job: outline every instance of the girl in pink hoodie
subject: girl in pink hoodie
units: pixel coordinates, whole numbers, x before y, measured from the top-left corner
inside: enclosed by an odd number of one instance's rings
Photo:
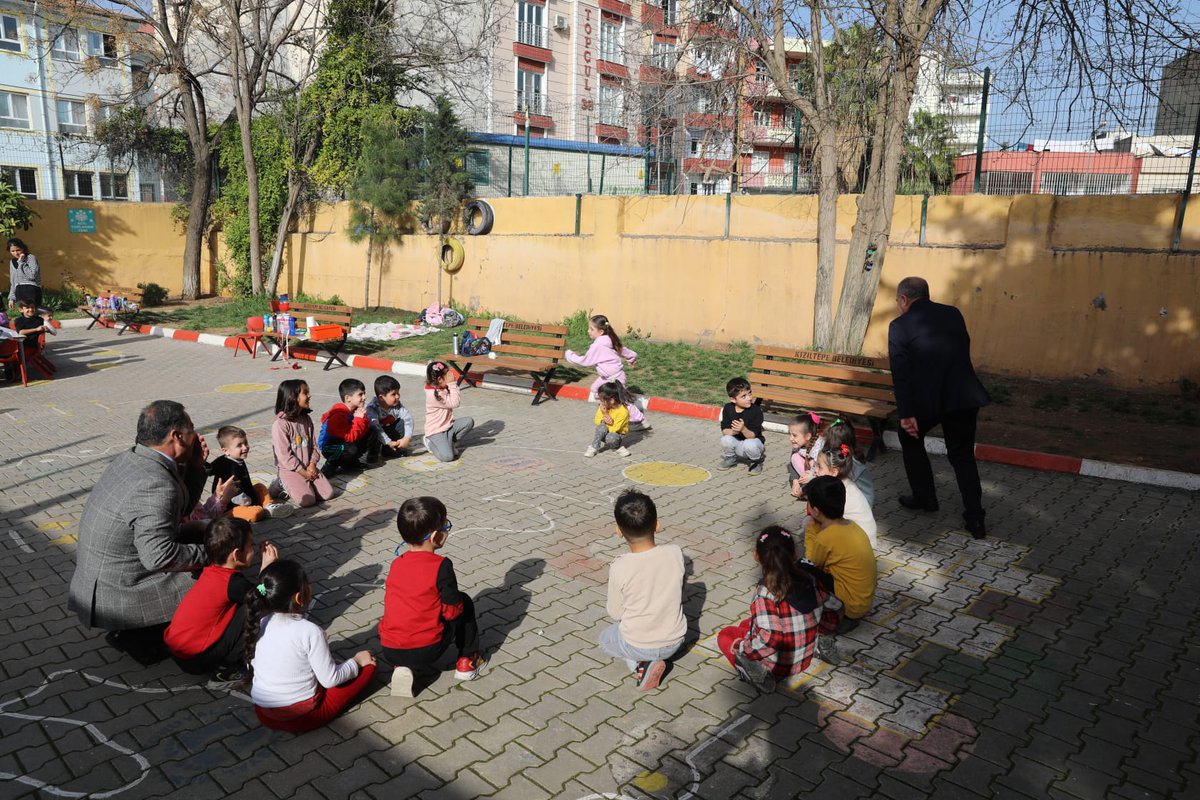
[[[426,411],[424,423],[424,441],[427,451],[440,461],[447,463],[456,459],[454,444],[474,427],[473,419],[468,416],[455,420],[454,411],[460,405],[460,394],[457,382],[447,380],[449,369],[444,362],[434,361],[427,365],[427,381],[425,386],[426,402]]]
[[[301,507],[308,507],[333,496],[334,490],[328,479],[317,467],[321,457],[316,445],[313,423],[310,416],[310,392],[306,381],[291,378],[282,382],[278,388],[276,404],[276,418],[272,427],[272,441],[275,461],[279,472],[278,480],[283,490],[293,503]],[[276,486],[271,486],[271,493],[277,502],[282,500]]]
[[[598,377],[589,389],[594,396],[600,386],[611,381],[619,381],[624,387],[627,383],[622,360],[627,361],[630,367],[634,367],[638,356],[636,352],[624,346],[606,316],[602,315],[590,316],[587,332],[593,342],[583,357],[571,350],[566,350],[565,357],[569,362],[583,367],[596,366]],[[630,422],[634,427],[649,428],[644,423],[644,414],[635,401],[627,405]]]

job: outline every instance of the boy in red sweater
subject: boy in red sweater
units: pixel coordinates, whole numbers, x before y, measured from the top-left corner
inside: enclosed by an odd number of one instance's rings
[[[365,455],[370,428],[365,406],[365,385],[359,380],[351,378],[342,381],[337,389],[342,400],[322,416],[317,445],[326,462],[320,471],[328,478],[333,477],[339,469],[346,471],[357,471],[377,465],[368,465],[359,461],[360,455]]]
[[[223,683],[241,680],[246,622],[245,597],[253,584],[239,571],[251,563],[256,555],[250,522],[233,517],[221,517],[210,522],[206,530],[204,543],[209,562],[196,582],[185,595],[163,635],[164,642],[181,669],[190,674],[213,673],[214,682]],[[260,571],[278,558],[276,547],[268,542],[263,545]]]
[[[379,628],[384,654],[395,667],[391,682],[392,696],[413,697],[414,672],[439,672],[436,665],[453,641],[457,655],[455,678],[466,681],[476,678],[483,661],[478,651],[478,631],[472,599],[459,590],[451,560],[434,553],[445,544],[452,526],[443,503],[435,498],[427,496],[407,499],[398,510],[397,527],[408,549],[392,562],[386,582],[384,611]]]

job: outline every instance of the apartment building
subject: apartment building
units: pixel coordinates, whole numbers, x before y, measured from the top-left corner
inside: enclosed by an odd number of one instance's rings
[[[0,177],[28,198],[131,201],[163,200],[161,180],[155,171],[140,170],[138,165],[98,163],[96,148],[88,135],[145,81],[129,48],[139,34],[133,20],[116,26],[108,15],[63,25],[46,6],[15,0],[0,0]]]
[[[947,117],[953,135],[953,143],[961,153],[974,152],[978,141],[980,118],[984,111],[983,98],[984,80],[983,73],[974,69],[956,67],[938,54],[926,54],[921,57],[918,76],[910,109],[910,119],[917,111],[926,111],[933,115]],[[990,113],[991,102],[989,98],[988,107]]]

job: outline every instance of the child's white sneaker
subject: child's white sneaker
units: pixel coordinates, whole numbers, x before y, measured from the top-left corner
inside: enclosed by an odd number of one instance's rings
[[[286,502],[269,503],[264,508],[270,518],[275,519],[285,518],[291,515],[295,510],[295,506]]]
[[[414,697],[413,691],[414,675],[411,669],[404,667],[396,667],[391,678],[390,689],[391,696],[410,698]]]
[[[624,458],[630,457],[631,454],[624,445],[617,448],[616,453],[620,456]]]
[[[597,452],[596,448],[592,446],[588,446],[584,453],[584,457],[591,458],[595,456]]]

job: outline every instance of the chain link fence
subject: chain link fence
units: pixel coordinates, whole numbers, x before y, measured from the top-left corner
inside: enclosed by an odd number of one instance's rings
[[[897,189],[902,194],[1008,194],[1098,195],[1180,193],[1193,187],[1200,122],[1200,51],[1178,58],[1148,82],[1117,86],[1097,80],[1071,84],[1059,73],[1034,74],[984,68],[924,69],[912,102]],[[804,122],[759,71],[747,66],[706,82],[683,82],[648,99],[628,90],[620,99],[605,98],[587,111],[534,94],[519,97],[516,103],[470,111],[463,120],[473,139],[468,162],[480,196],[815,193],[814,138]],[[860,189],[871,154],[865,121],[871,109],[865,104],[849,113],[838,129],[839,190],[850,194]],[[550,129],[539,116],[554,119]]]

